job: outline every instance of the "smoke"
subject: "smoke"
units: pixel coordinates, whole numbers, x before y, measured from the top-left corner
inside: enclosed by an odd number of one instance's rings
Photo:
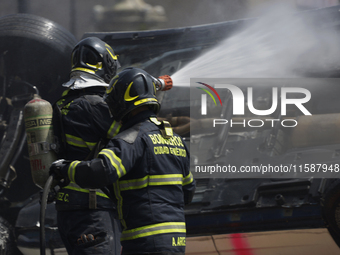
[[[309,73],[317,73],[339,69],[340,57],[340,37],[334,26],[324,26],[324,23],[331,21],[325,17],[318,15],[297,14],[295,9],[290,8],[286,6],[276,4],[267,8],[265,13],[262,17],[249,21],[247,26],[233,36],[226,39],[214,48],[210,50],[188,64],[172,76],[175,85],[186,84],[190,84],[190,78],[263,78],[300,77]]]

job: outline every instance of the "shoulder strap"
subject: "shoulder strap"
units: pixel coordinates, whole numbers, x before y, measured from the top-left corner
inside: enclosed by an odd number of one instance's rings
[[[159,127],[160,130],[163,137],[166,138],[171,138],[173,135],[173,131],[169,122],[168,121],[164,121],[160,122],[156,117],[150,117],[149,120]]]
[[[66,139],[66,135],[64,130],[64,126],[62,124],[62,115],[61,111],[63,107],[64,107],[78,97],[80,96],[74,92],[73,96],[72,93],[68,93],[71,91],[68,89],[63,92],[62,97],[57,100],[53,105],[53,111],[56,116],[54,119],[55,122],[53,124],[55,130],[59,129],[59,130],[61,134],[61,138],[59,135],[55,134],[55,135],[58,139],[59,146],[58,151],[56,151],[59,157],[65,158],[65,151],[67,147]]]

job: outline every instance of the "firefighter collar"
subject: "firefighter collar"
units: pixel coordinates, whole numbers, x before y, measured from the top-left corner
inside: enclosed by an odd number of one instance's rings
[[[82,72],[73,72],[72,71],[70,80],[62,85],[62,86],[73,90],[86,88],[99,86],[102,87],[108,87],[109,85],[102,80],[98,79],[92,75],[87,74]]]
[[[128,119],[127,121],[122,123],[122,128],[121,126],[120,132],[121,132],[132,127],[137,124],[146,120],[150,118],[148,117],[156,117],[154,113],[153,112],[149,110],[145,110]]]

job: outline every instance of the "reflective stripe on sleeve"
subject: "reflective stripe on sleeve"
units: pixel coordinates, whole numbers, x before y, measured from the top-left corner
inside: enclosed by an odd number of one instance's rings
[[[123,199],[120,192],[119,186],[119,182],[117,179],[116,183],[113,184],[114,191],[117,201],[117,208],[119,220],[120,220],[123,227],[125,229],[127,228],[125,220],[123,218],[123,214],[122,209]]]
[[[71,182],[75,182],[75,176],[76,166],[82,161],[73,161],[70,165],[68,169],[68,175],[69,179]]]
[[[95,147],[96,143],[94,142],[87,142],[85,141],[81,138],[67,134],[65,134],[67,143],[70,145],[78,147],[87,148],[89,148],[91,150]]]
[[[121,127],[120,123],[115,121],[113,121],[113,122],[109,129],[107,133],[107,138],[112,138],[116,135],[117,135]]]
[[[168,222],[164,223],[160,223],[146,226],[128,230],[123,231],[121,237],[121,241],[130,240],[143,237],[160,234],[171,233],[186,233],[186,229],[185,222]]]
[[[103,149],[99,154],[106,156],[110,161],[111,165],[116,169],[117,174],[119,178],[125,175],[126,173],[125,167],[123,165],[120,158],[112,151],[108,149]]]
[[[183,179],[183,185],[182,183],[183,186],[189,184],[193,182],[193,176],[191,172],[184,178]]]

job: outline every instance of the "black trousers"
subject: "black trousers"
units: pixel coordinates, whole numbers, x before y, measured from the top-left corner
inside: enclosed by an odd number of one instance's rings
[[[57,217],[59,233],[69,255],[76,255],[80,254],[89,255],[94,255],[101,254],[120,255],[121,251],[120,238],[120,222],[115,218],[115,214],[114,210],[99,210],[83,209],[85,210],[62,211],[58,211],[58,217]],[[86,234],[87,236],[90,234],[94,236],[94,240],[85,242],[81,241],[81,235]]]

